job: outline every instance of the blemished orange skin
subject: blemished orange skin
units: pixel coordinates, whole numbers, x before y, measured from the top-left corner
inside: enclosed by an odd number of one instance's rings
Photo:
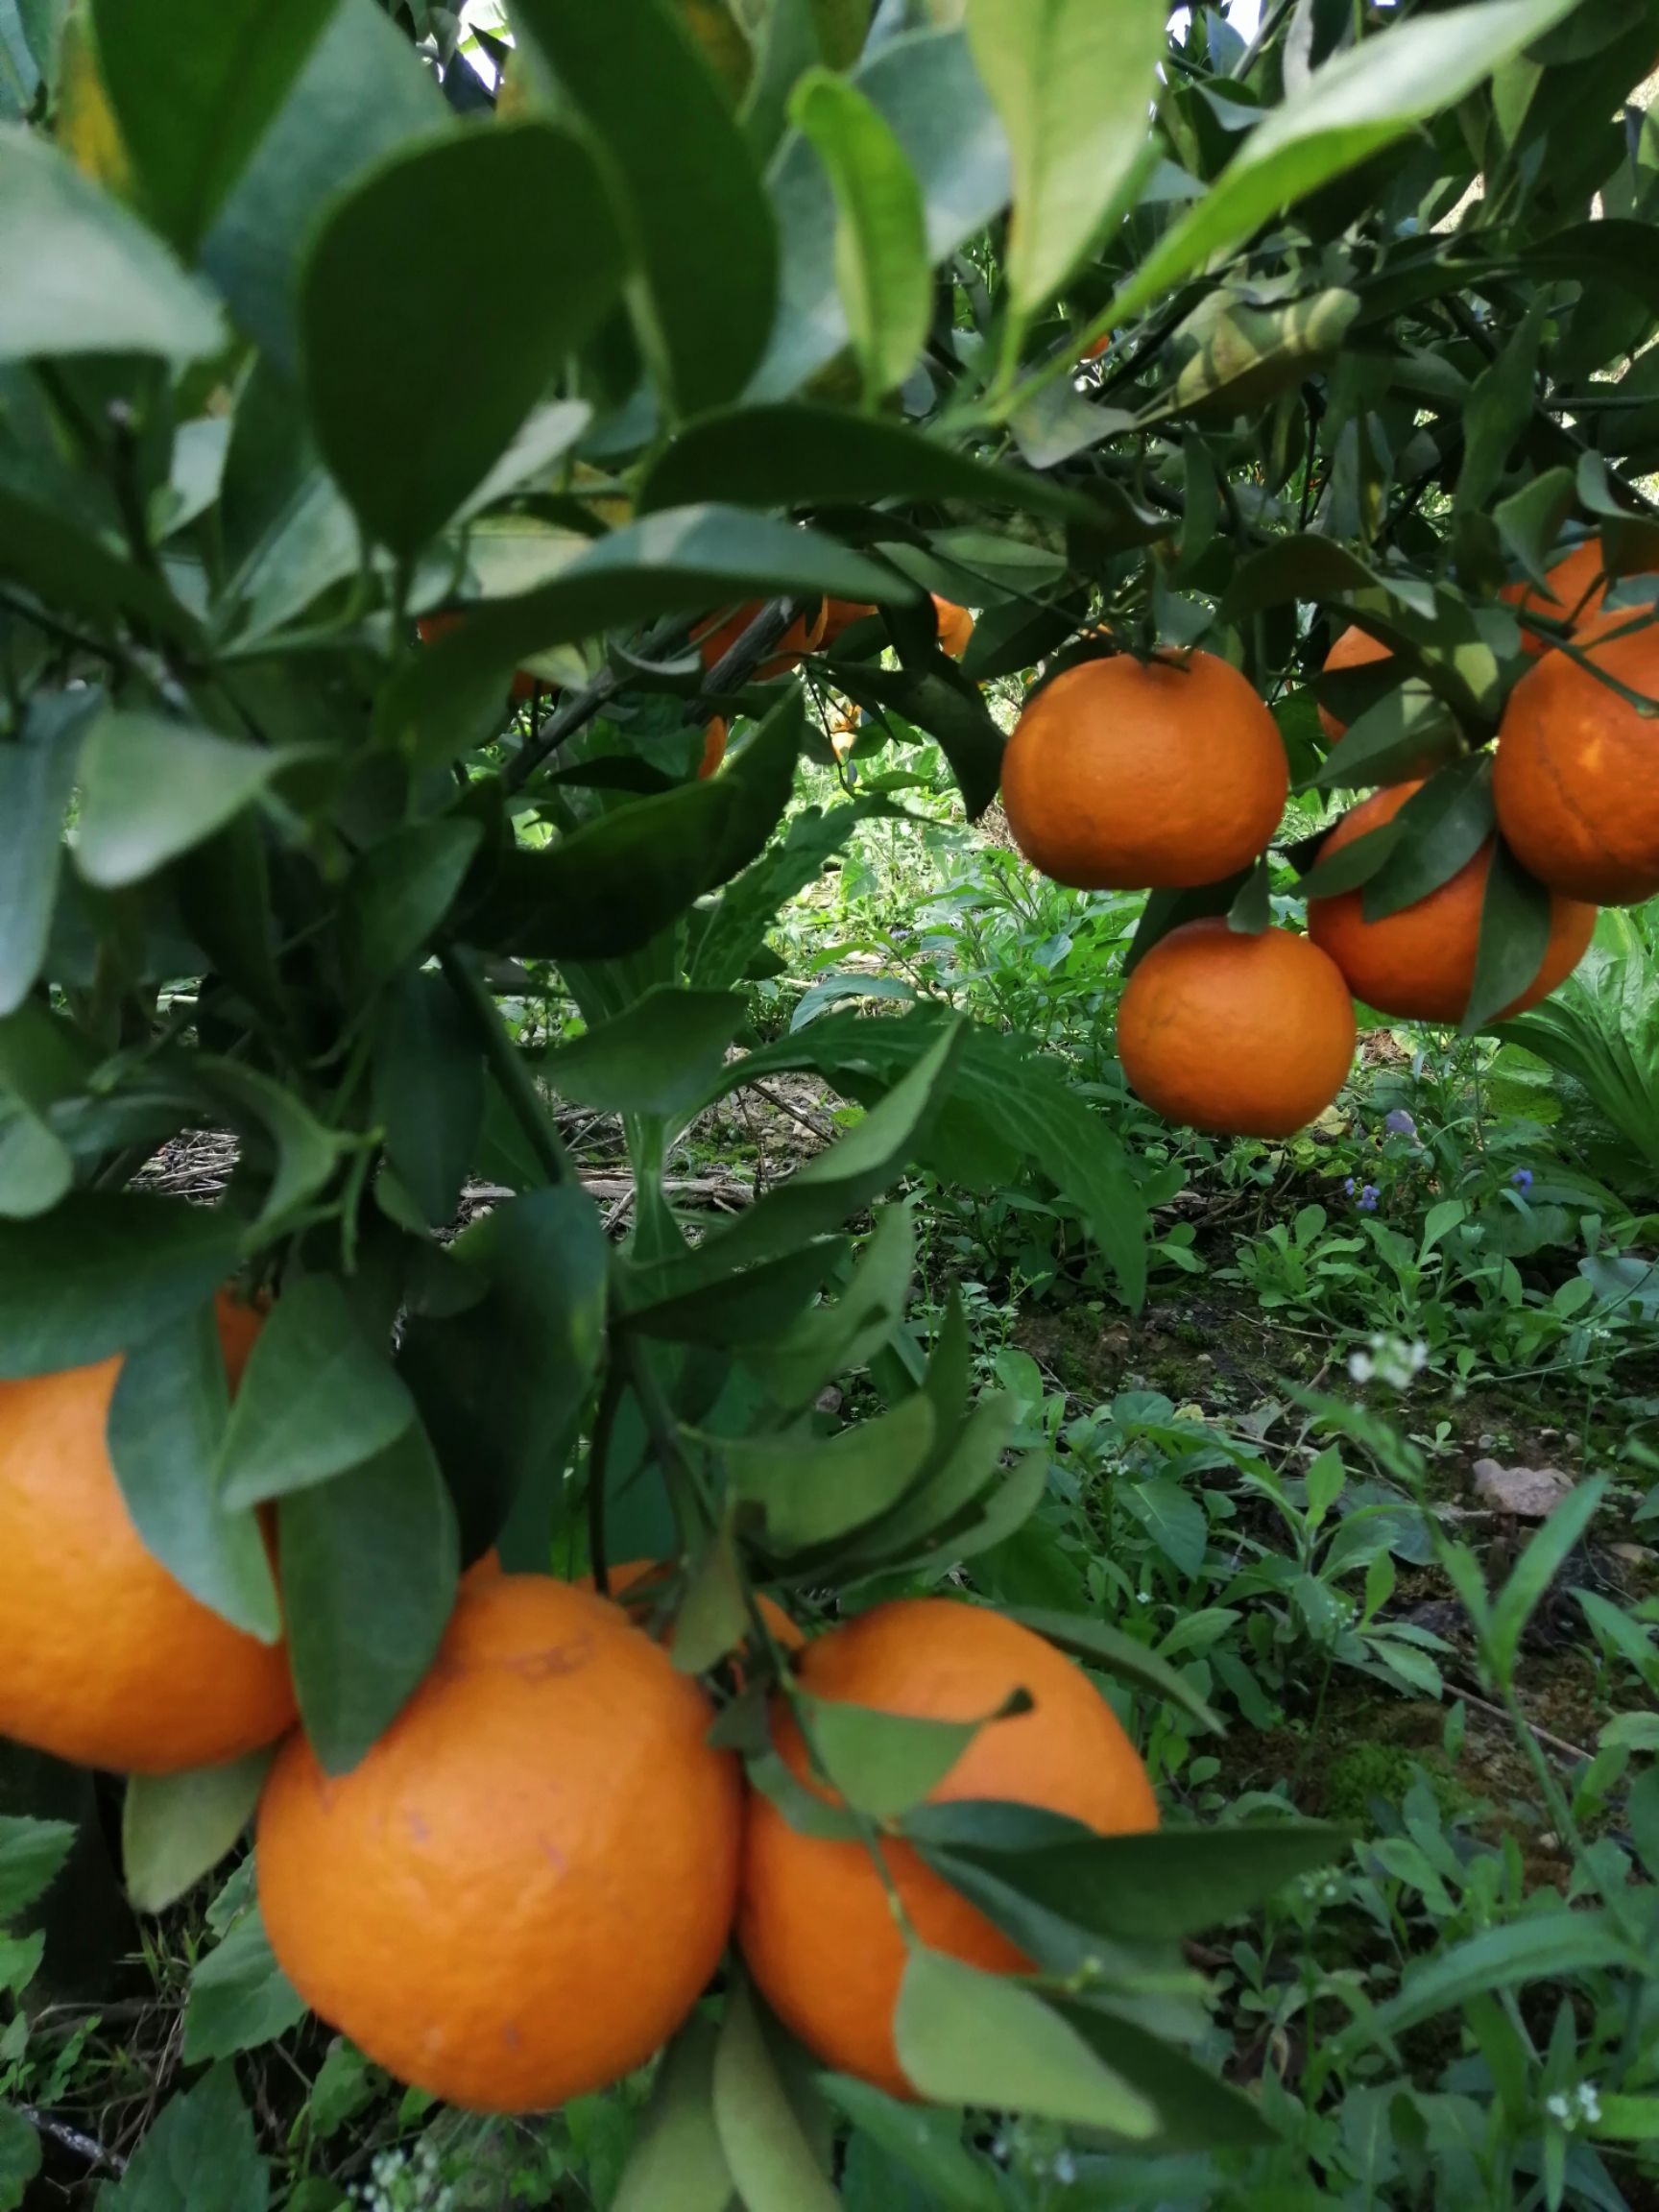
[[[1280,822],[1289,786],[1286,754],[1274,720],[1244,676],[1215,656],[1197,652],[1142,662],[1127,655],[1084,662],[1060,674],[1028,703],[1003,754],[1001,798],[1017,845],[1031,863],[1055,881],[1079,889],[1194,887],[1215,881],[1246,866],[1262,852]]]
[[[608,2085],[642,2063],[675,2032],[700,1995],[727,1941],[735,1898],[742,1791],[734,1759],[707,1745],[711,1710],[701,1691],[609,1600],[542,1575],[501,1575],[463,1588],[433,1668],[383,1737],[349,1775],[328,1778],[299,1733],[280,1751],[260,1801],[256,1834],[257,1879],[264,1922],[276,1958],[310,2008],[397,2078],[472,2110],[541,2111]]]
[[[257,1749],[293,1726],[297,1710],[284,1645],[267,1646],[234,1627],[189,1594],[146,1549],[126,1506],[107,1450],[106,1424],[122,1359],[117,1356],[88,1366],[0,1384],[0,1619],[5,1621],[6,1658],[0,1668],[0,1734],[79,1765],[156,1776],[228,1762]],[[231,1385],[239,1380],[260,1320],[251,1309],[223,1297],[218,1305],[221,1341]]]
[[[428,643],[459,625],[466,618],[460,611],[449,611],[417,620],[417,631],[421,640]],[[540,691],[550,692],[557,687],[523,669],[515,672],[511,680],[510,696],[517,703],[530,702]]]
[[[654,1600],[671,1571],[665,1562],[649,1559],[638,1559],[608,1567],[608,1595],[637,1619],[650,1612]],[[806,1640],[802,1630],[778,1602],[763,1592],[756,1594],[756,1604],[773,1638],[783,1647],[794,1652],[804,1648]],[[585,1590],[594,1589],[593,1575],[587,1574],[575,1578],[575,1586]]]
[[[1382,1013],[1445,1024],[1462,1021],[1474,982],[1482,907],[1493,849],[1490,840],[1449,881],[1414,904],[1374,923],[1364,920],[1361,889],[1308,902],[1310,935],[1335,961],[1355,997]],[[1540,1002],[1572,972],[1589,945],[1596,922],[1596,908],[1552,894],[1551,927],[1545,955],[1536,980],[1503,1014],[1513,1015]],[[1320,847],[1321,861],[1394,817],[1422,783],[1408,781],[1377,792],[1344,816]]]
[[[1357,1027],[1351,995],[1335,964],[1306,938],[1272,928],[1256,935],[1235,932],[1217,916],[1195,921],[1171,931],[1144,955],[1129,979],[1118,1011],[1118,1048],[1124,1074],[1139,1097],[1172,1123],[1214,1134],[1283,1139],[1316,1119],[1334,1101],[1352,1066]]]
[[[909,1599],[887,1602],[809,1643],[796,1671],[801,1686],[816,1696],[915,1717],[957,1720],[984,1719],[1022,1688],[1034,1699],[1031,1711],[983,1726],[929,1800],[1001,1799],[1052,1809],[1107,1835],[1149,1831],[1158,1825],[1158,1804],[1142,1764],[1109,1706],[1077,1667],[1030,1630],[984,1608],[939,1599]],[[812,1839],[794,1829],[757,1791],[749,1795],[737,1932],[747,1964],[773,2009],[820,2060],[904,2099],[916,2093],[900,2066],[892,2024],[907,1952],[878,1871],[862,1841]],[[1017,1947],[902,1841],[881,1845],[887,1869],[922,1943],[990,1972],[1018,1973],[1028,1964]],[[817,1789],[800,1735],[781,1705],[774,1715],[775,1743],[796,1776]]]
[[[969,610],[936,594],[931,594],[935,606],[940,647],[947,656],[960,660],[967,650],[975,627],[974,617]]]
[[[760,664],[755,672],[757,679],[768,680],[793,669],[804,655],[816,649],[823,638],[828,602],[820,601],[808,614],[800,615],[783,635],[776,657]],[[713,616],[691,633],[693,641],[698,643],[705,670],[712,669],[748,628],[761,611],[762,601],[749,602],[725,620]]]
[[[1336,637],[1324,661],[1322,672],[1340,672],[1392,659],[1389,648],[1357,626],[1351,625]],[[1347,727],[1324,704],[1317,707],[1318,718],[1327,739],[1334,744],[1344,734]]]
[[[715,774],[723,761],[727,748],[728,729],[724,719],[715,716],[708,725],[705,733],[703,752],[697,773],[697,781],[707,780]]]
[[[1500,828],[1522,864],[1555,892],[1601,905],[1634,905],[1659,893],[1659,720],[1650,720],[1565,654],[1551,651],[1524,677],[1510,697],[1501,728],[1494,771],[1494,796]],[[1659,701],[1659,625],[1611,637],[1634,619],[1630,612],[1615,610],[1579,628],[1576,642],[1596,665],[1636,692]]]

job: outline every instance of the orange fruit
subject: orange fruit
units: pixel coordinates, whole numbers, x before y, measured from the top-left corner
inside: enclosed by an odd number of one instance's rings
[[[1551,650],[1524,677],[1510,697],[1501,728],[1494,773],[1494,796],[1502,832],[1523,865],[1556,893],[1599,904],[1633,905],[1659,893],[1659,721],[1644,718],[1634,707],[1564,654]],[[1633,618],[1617,609],[1579,628],[1576,642],[1596,665],[1637,693],[1659,701],[1659,625],[1610,637]]]
[[[759,664],[754,675],[765,681],[793,669],[804,655],[817,648],[824,635],[828,602],[820,601],[807,614],[798,616],[781,637],[775,657]],[[698,642],[705,670],[712,669],[734,644],[762,610],[762,601],[753,601],[739,608],[728,617],[712,616],[691,632],[693,641]]]
[[[292,1725],[297,1712],[284,1647],[263,1645],[201,1603],[148,1551],[128,1511],[106,1447],[106,1424],[122,1361],[119,1356],[86,1366],[0,1384],[0,1618],[5,1621],[6,1657],[0,1669],[0,1734],[78,1764],[155,1776],[230,1762],[269,1743]],[[250,1308],[220,1299],[220,1340],[232,1387],[239,1379],[260,1321]]]
[[[637,1559],[608,1568],[608,1595],[643,1624],[673,1573],[670,1563],[653,1559]],[[777,1601],[764,1593],[757,1593],[757,1606],[775,1641],[791,1652],[804,1648],[806,1639],[797,1624]],[[575,1578],[575,1586],[585,1590],[594,1589],[593,1575],[587,1574]]]
[[[1080,1670],[1034,1632],[987,1609],[945,1599],[913,1598],[884,1603],[810,1643],[797,1671],[801,1686],[817,1697],[928,1719],[982,1719],[1022,1688],[1034,1701],[1030,1711],[984,1725],[929,1797],[931,1802],[1000,1798],[1046,1808],[1109,1835],[1151,1830],[1158,1824],[1158,1805],[1142,1764],[1113,1712]],[[796,1831],[767,1798],[753,1791],[747,1811],[738,1915],[738,1937],[752,1976],[785,2025],[825,2063],[905,2098],[915,2094],[898,2060],[892,2022],[907,1953],[878,1869],[861,1841],[814,1839]],[[1020,1972],[1028,1964],[1019,1948],[902,1842],[890,1839],[880,1845],[886,1868],[921,1942],[990,1972]],[[774,1741],[796,1776],[824,1796],[798,1731],[781,1700],[774,1715]]]
[[[1245,867],[1261,854],[1280,822],[1288,789],[1287,762],[1274,720],[1243,675],[1212,654],[1194,652],[1142,662],[1127,655],[1079,663],[1056,677],[1027,703],[1003,756],[1000,792],[1010,827],[1023,855],[1051,879],[1079,889],[1191,887],[1216,881]]]
[[[874,603],[860,603],[831,597],[824,602],[824,623],[820,642],[827,649],[845,631],[857,622],[874,615],[878,611]]]
[[[1536,613],[1558,622],[1572,622],[1575,627],[1599,613],[1608,589],[1599,539],[1591,538],[1547,570],[1547,590],[1522,579],[1503,588],[1500,598],[1513,606],[1521,616]],[[1553,640],[1547,634],[1527,628],[1523,620],[1523,648],[1534,659],[1551,650]]]
[[[1079,362],[1093,361],[1101,357],[1109,350],[1112,341],[1110,332],[1102,334],[1084,349]]]
[[[439,637],[456,628],[466,617],[460,611],[449,611],[418,619],[417,630],[422,642],[431,642]],[[538,691],[550,692],[557,687],[544,680],[539,679],[529,670],[515,671],[511,681],[510,695],[515,702],[525,702],[534,698]]]
[[[1493,849],[1490,839],[1449,881],[1414,904],[1374,923],[1364,920],[1361,889],[1308,902],[1311,939],[1334,959],[1354,995],[1383,1014],[1454,1024],[1464,1017],[1474,980],[1481,914]],[[1539,1002],[1571,973],[1589,944],[1596,918],[1595,908],[1555,895],[1548,948],[1535,981],[1504,1013],[1512,1015]],[[1380,790],[1345,815],[1320,846],[1321,861],[1394,817],[1422,783],[1407,781]]]
[[[714,775],[724,759],[727,745],[728,732],[725,720],[715,716],[709,723],[705,733],[703,753],[697,772],[697,780],[707,780]]]
[[[1335,1099],[1352,1065],[1357,1030],[1351,996],[1334,963],[1306,938],[1272,928],[1256,935],[1238,933],[1218,917],[1193,921],[1169,932],[1143,956],[1128,981],[1118,1011],[1118,1046],[1125,1076],[1140,1098],[1172,1122],[1211,1133],[1276,1138],[1289,1136],[1318,1118]]]
[[[1322,673],[1340,672],[1392,659],[1389,648],[1357,626],[1350,625],[1335,638],[1323,664]],[[1328,740],[1334,744],[1345,733],[1346,726],[1321,703],[1317,709],[1319,721]]]
[[[960,659],[965,653],[975,627],[974,618],[970,611],[934,593],[931,597],[936,610],[936,618],[941,648],[949,657]]]
[[[277,1960],[313,2010],[398,2078],[469,2109],[541,2111],[605,2086],[640,2065],[682,2023],[716,1965],[731,1927],[740,1842],[740,1778],[733,1759],[706,1743],[711,1711],[701,1691],[610,1601],[542,1575],[499,1575],[462,1590],[434,1666],[383,1737],[349,1774],[329,1778],[299,1733],[280,1751],[261,1798],[256,1828],[257,1884],[266,1929]]]

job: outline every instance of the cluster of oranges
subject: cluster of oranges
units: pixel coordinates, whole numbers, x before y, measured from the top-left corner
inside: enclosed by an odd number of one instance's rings
[[[1494,841],[1490,838],[1446,883],[1393,914],[1368,920],[1359,889],[1310,900],[1308,937],[1274,928],[1250,936],[1212,918],[1173,928],[1134,970],[1120,1005],[1118,1042],[1123,1071],[1140,1096],[1171,1120],[1213,1133],[1286,1137],[1314,1119],[1334,1100],[1353,1060],[1356,997],[1381,1013],[1447,1023],[1462,1020],[1471,999]],[[1195,651],[1142,662],[1126,656],[1082,663],[1058,676],[1027,705],[1005,754],[1001,793],[1014,837],[1027,859],[1055,880],[1080,889],[1196,889],[1233,877],[1259,858],[1278,827],[1289,783],[1277,726],[1244,677],[1214,656]],[[1550,937],[1533,979],[1504,1013],[1535,1005],[1569,974],[1590,943],[1598,905],[1632,903],[1659,893],[1659,729],[1638,700],[1659,700],[1659,627],[1606,608],[1599,547],[1588,544],[1551,571],[1547,590],[1516,585],[1506,594],[1523,617],[1546,615],[1573,647],[1551,645],[1549,631],[1527,631],[1533,664],[1514,690],[1502,722],[1492,774],[1497,824],[1508,847],[1551,895]],[[1422,786],[1419,779],[1384,787],[1349,812],[1323,842],[1321,860],[1390,822]],[[1388,657],[1386,647],[1353,629],[1336,640],[1326,667],[1350,668]],[[1328,734],[1339,738],[1342,725],[1321,709]]]
[[[0,1384],[0,1605],[9,1625],[0,1731],[60,1757],[130,1772],[165,1775],[276,1746],[255,1823],[258,1895],[275,1956],[313,2009],[397,2077],[478,2110],[541,2110],[603,2086],[646,2061],[690,2012],[734,1934],[750,1972],[778,2013],[822,2061],[904,2096],[910,2093],[894,2043],[894,2014],[910,1937],[996,1973],[1025,1968],[1021,1952],[882,1823],[852,1836],[805,1834],[747,1785],[735,1754],[710,1744],[713,1701],[663,1648],[668,1575],[639,1561],[614,1571],[608,1595],[550,1576],[507,1575],[490,1558],[468,1572],[435,1662],[388,1730],[353,1770],[329,1776],[300,1730],[284,1647],[257,1643],[199,1603],[143,1548],[108,1459],[104,1425],[120,1360]],[[773,1743],[803,1791],[836,1805],[802,1737],[816,1700],[979,1727],[932,1798],[998,1798],[1046,1808],[1109,1835],[1155,1828],[1158,1809],[1142,1765],[1110,1708],[1079,1670],[1033,1632],[973,1604],[931,1599],[886,1602],[807,1642],[775,1600],[759,1599],[760,1623],[791,1675],[774,1699]],[[225,1299],[219,1324],[232,1383],[260,1324],[255,1313]]]

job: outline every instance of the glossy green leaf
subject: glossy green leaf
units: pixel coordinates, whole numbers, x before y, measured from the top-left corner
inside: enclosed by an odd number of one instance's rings
[[[335,0],[289,0],[275,9],[262,0],[93,0],[91,11],[103,81],[148,206],[157,225],[185,252],[193,252],[287,93],[331,12]]]
[[[298,343],[293,276],[302,249],[328,204],[397,147],[447,127],[447,110],[433,74],[375,0],[337,0],[328,23],[215,224],[204,249],[204,264],[242,326],[282,380],[294,376]]]
[[[320,1273],[289,1280],[255,1340],[218,1453],[221,1495],[228,1507],[252,1506],[313,1485],[374,1457],[391,1447],[417,1419],[413,1401],[388,1358],[377,1354],[357,1325],[340,1282]]]
[[[817,2157],[785,2089],[756,2001],[746,1982],[730,1991],[713,2062],[713,2109],[720,2146],[745,2212],[839,2212],[839,2200]]]
[[[279,1559],[293,1676],[306,1733],[325,1771],[339,1774],[353,1767],[389,1724],[432,1662],[453,1603],[459,1560],[455,1509],[423,1429],[413,1425],[378,1455],[322,1484],[284,1496],[278,1507]]]
[[[694,2014],[669,2046],[653,2085],[652,2093],[610,2212],[727,2212],[733,2200],[733,2183],[721,2147],[714,2110],[714,2061],[718,2032],[709,2020]]]
[[[162,1776],[133,1776],[128,1780],[122,1815],[122,1856],[128,1892],[137,1911],[158,1914],[185,1893],[228,1854],[251,1820],[274,1755],[268,1748],[225,1766]]]
[[[1507,1010],[1535,981],[1543,965],[1551,938],[1553,905],[1550,892],[1521,867],[1501,836],[1495,839],[1483,901],[1476,971],[1460,1033],[1473,1034]]]
[[[926,220],[920,190],[899,141],[886,120],[854,84],[822,67],[801,78],[790,100],[789,117],[812,144],[825,167],[836,204],[835,264],[838,287],[868,402],[873,404],[906,378],[926,341],[932,312],[932,288]]]
[[[229,1505],[218,1490],[218,1461],[227,1423],[229,1394],[214,1307],[205,1301],[175,1322],[148,1334],[123,1359],[109,1409],[107,1432],[111,1462],[129,1512],[147,1548],[191,1595],[244,1631],[273,1645],[281,1635],[281,1613],[265,1546],[254,1514]]]
[[[75,778],[81,736],[88,717],[88,703],[78,694],[42,692],[33,701],[19,740],[0,747],[0,1018],[13,1013],[33,987],[45,956],[60,875],[64,817]]]
[[[1222,1721],[1166,1661],[1143,1645],[1090,1616],[1021,1605],[1004,1608],[1012,1617],[1096,1671],[1108,1674],[1131,1689],[1152,1695],[1179,1708],[1204,1728],[1220,1733]]]
[[[781,1310],[782,1328],[757,1329],[745,1343],[744,1363],[758,1376],[774,1404],[794,1410],[810,1404],[825,1384],[865,1363],[902,1318],[915,1262],[914,1223],[907,1208],[896,1204],[882,1209],[849,1281],[836,1294],[790,1323],[788,1307]]]
[[[120,617],[133,617],[162,637],[187,647],[199,641],[198,626],[160,578],[114,551],[74,518],[0,486],[0,575],[14,580],[49,607],[83,616],[99,627],[113,627]]]
[[[697,991],[660,986],[644,994],[620,1015],[543,1056],[538,1070],[556,1094],[607,1112],[676,1116],[692,1106],[706,1091],[746,1016],[745,1002],[733,994]]]
[[[1492,834],[1495,819],[1491,795],[1490,763],[1481,756],[1464,757],[1426,782],[1399,810],[1400,840],[1364,885],[1360,908],[1366,923],[1377,922],[1421,901],[1447,883],[1480,852]]]
[[[950,765],[971,821],[979,817],[998,795],[1006,737],[974,685],[947,662],[944,666],[890,669],[836,664],[835,683],[858,704],[871,709],[889,707],[937,739]]]
[[[87,881],[108,890],[140,880],[221,829],[263,790],[281,762],[278,754],[155,714],[110,709],[99,715],[85,733],[81,759],[83,803],[75,850],[76,867]]]
[[[922,1719],[844,1702],[803,1696],[795,1709],[817,1763],[843,1801],[878,1819],[888,1819],[912,1811],[946,1778],[983,1725],[996,1719],[996,1714],[964,1722]]]
[[[259,1070],[227,1058],[199,1053],[192,1068],[199,1086],[220,1115],[248,1138],[246,1152],[251,1169],[274,1166],[254,1228],[262,1237],[276,1233],[314,1200],[335,1173],[343,1153],[350,1148],[349,1136],[320,1123],[301,1096]]]
[[[1601,1911],[1551,1910],[1493,1927],[1431,1955],[1408,1967],[1398,1995],[1344,2031],[1335,2047],[1337,2056],[1378,2044],[1441,2013],[1452,2011],[1471,1998],[1515,1987],[1535,1981],[1553,1983],[1632,1962],[1631,1946],[1609,1913]]]
[[[57,355],[136,352],[180,362],[212,355],[225,344],[224,325],[210,293],[180,268],[163,244],[113,197],[102,191],[40,132],[10,124],[0,126],[0,204],[7,211],[0,232],[0,361]]]
[[[481,838],[481,825],[475,820],[454,816],[408,825],[371,848],[358,858],[342,898],[340,927],[350,970],[364,990],[391,977],[425,946],[449,911]]]
[[[929,2212],[935,2204],[943,2212],[1004,2212],[1005,2201],[992,2170],[973,2154],[962,2141],[963,2122],[959,2115],[902,2104],[866,2083],[841,2075],[824,2077],[825,2092],[854,2125],[923,2183],[928,2192]]]
[[[1155,2107],[1159,2123],[1154,2140],[1145,2149],[1190,2153],[1202,2148],[1263,2149],[1279,2141],[1255,2096],[1227,2085],[1206,2065],[1147,2032],[1140,2021],[1102,2003],[1061,1997],[1054,2007],[1095,2054]]]
[[[516,0],[514,13],[520,32],[540,48],[607,154],[609,178],[625,209],[632,244],[642,265],[648,305],[641,315],[641,339],[675,412],[691,415],[734,397],[758,359],[772,324],[779,251],[772,214],[743,134],[702,53],[668,0],[631,0],[620,23],[613,0]]]
[[[1383,784],[1420,773],[1437,758],[1451,759],[1460,743],[1456,721],[1443,700],[1421,679],[1409,679],[1391,689],[1351,722],[1312,780],[1317,788],[1329,790]]]
[[[14,1379],[97,1361],[153,1335],[204,1302],[233,1271],[237,1255],[236,1227],[219,1212],[139,1193],[79,1191],[69,1194],[50,1214],[26,1221],[0,1221],[0,1379]]]
[[[944,2104],[988,2105],[1100,2129],[1132,2140],[1147,2138],[1156,2128],[1156,2110],[1128,2081],[1102,2062],[1070,2026],[1033,1991],[1005,1977],[990,1975],[936,1952],[913,1947],[905,1968],[894,2022],[900,2065],[923,2097]]]
[[[61,1867],[75,1839],[76,1827],[69,1821],[8,1815],[0,1816],[0,1926],[8,1926],[42,1896]]]
[[[30,1218],[49,1212],[68,1190],[74,1178],[74,1159],[66,1145],[44,1121],[25,1104],[17,1103],[0,1121],[0,1216],[17,1219]]]
[[[189,2089],[176,2091],[136,2147],[120,2179],[99,2183],[97,2212],[265,2212],[271,2199],[268,2164],[257,2151],[252,2119],[242,2103],[233,2067],[220,2064]]]
[[[183,2058],[192,2066],[262,2046],[296,2026],[307,2009],[275,1959],[255,1905],[238,1918],[217,1947],[203,1955],[192,1973],[184,2015]],[[212,2155],[228,2161],[230,2142],[215,2143]],[[188,2212],[196,2212],[199,2200],[192,2196]],[[159,2126],[149,2139],[153,2145],[161,2134]],[[185,2199],[179,2199],[180,2212],[184,2212]]]
[[[768,1549],[782,1553],[807,1550],[846,1534],[893,1505],[921,1471],[935,1436],[935,1416],[927,1398],[919,1393],[887,1412],[856,1424],[827,1440],[804,1433],[725,1440],[720,1445],[733,1499],[760,1509]]]
[[[922,191],[929,259],[936,266],[1001,212],[1009,194],[1008,150],[1002,128],[960,30],[896,36],[857,65],[850,80],[888,123]],[[781,240],[780,307],[770,343],[747,391],[753,400],[787,398],[845,349],[851,337],[835,267],[836,213],[834,199],[817,155],[803,135],[793,132],[780,148],[767,180]],[[848,591],[837,596],[872,598],[869,592]]]
[[[798,1250],[708,1281],[682,1296],[654,1300],[644,1291],[645,1302],[628,1311],[628,1325],[644,1335],[676,1342],[741,1348],[749,1364],[762,1364],[769,1342],[793,1328],[814,1320],[821,1308],[796,1321],[801,1308],[822,1286],[848,1249],[847,1238],[823,1238],[807,1242]],[[815,1395],[815,1388],[786,1401],[797,1407]],[[641,1271],[647,1283],[652,1279],[649,1268]]]
[[[618,295],[624,251],[595,162],[576,139],[545,123],[528,122],[440,137],[394,156],[338,204],[316,238],[301,275],[300,301],[305,391],[318,441],[335,477],[369,532],[403,557],[414,555],[483,479],[520,427],[561,362],[586,341]],[[479,223],[477,209],[512,207],[512,223]],[[435,264],[445,268],[442,286],[430,280]]]
[[[1163,0],[967,0],[966,28],[977,66],[1002,119],[1012,155],[1014,205],[1008,239],[1007,280],[1015,312],[1027,320],[1050,301],[1088,252],[1146,150],[1149,114],[1158,93],[1157,65],[1164,57],[1167,12]]]
[[[35,2127],[23,2112],[9,2104],[0,2105],[0,2207],[15,2212],[26,2203],[29,2185],[38,2177],[43,2162],[41,2140]]]
[[[486,1092],[479,1040],[446,978],[434,972],[410,971],[388,993],[385,1025],[374,1064],[375,1112],[385,1135],[388,1159],[432,1226],[444,1226],[453,1217],[482,1133]]]

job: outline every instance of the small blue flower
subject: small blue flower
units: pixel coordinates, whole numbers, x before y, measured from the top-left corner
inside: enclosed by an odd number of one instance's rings
[[[1355,1177],[1350,1177],[1345,1180],[1344,1188],[1345,1193],[1350,1196],[1355,1196],[1358,1187]]]
[[[1404,1109],[1396,1109],[1388,1113],[1382,1125],[1387,1133],[1400,1135],[1415,1140],[1417,1136],[1417,1128],[1413,1117]]]
[[[1378,1187],[1367,1185],[1362,1188],[1358,1203],[1358,1211],[1365,1213],[1376,1213],[1378,1206],[1380,1194]]]
[[[1512,1185],[1524,1193],[1530,1190],[1534,1180],[1532,1171],[1525,1167],[1520,1167],[1513,1171],[1510,1180]]]

